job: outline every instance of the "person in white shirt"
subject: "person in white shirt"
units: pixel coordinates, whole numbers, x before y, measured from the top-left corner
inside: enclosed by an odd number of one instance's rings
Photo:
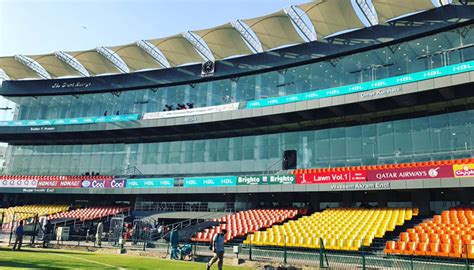
[[[218,270],[222,270],[223,263],[224,257],[224,245],[225,235],[227,232],[224,228],[221,233],[215,235],[212,240],[211,245],[212,251],[213,249],[214,254],[213,258],[208,262],[207,266],[207,270],[210,270],[211,266],[217,261],[218,261]]]

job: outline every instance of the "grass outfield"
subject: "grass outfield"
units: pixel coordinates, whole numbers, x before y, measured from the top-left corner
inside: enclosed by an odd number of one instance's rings
[[[52,269],[56,270],[65,269],[148,269],[171,270],[183,270],[206,269],[205,263],[200,263],[164,260],[154,257],[136,256],[130,255],[100,254],[88,252],[65,250],[26,249],[14,252],[8,249],[1,248],[0,251],[0,269]],[[229,266],[223,266],[227,270],[247,270],[252,268]],[[217,265],[213,265],[212,269],[217,269]]]

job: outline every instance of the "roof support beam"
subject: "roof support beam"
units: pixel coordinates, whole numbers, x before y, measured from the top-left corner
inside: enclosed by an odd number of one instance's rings
[[[288,15],[291,20],[304,36],[307,40],[308,41],[315,41],[316,39],[316,34],[311,29],[304,21],[300,15],[295,8],[295,6],[291,6],[289,7],[284,9],[285,13]]]
[[[25,65],[37,73],[44,79],[49,79],[53,78],[51,76],[41,65],[27,57],[23,55],[15,55],[15,60]]]
[[[119,70],[123,73],[129,73],[130,71],[127,65],[114,53],[105,47],[101,46],[103,47],[99,47],[96,49],[98,53],[105,57],[108,60],[115,66],[116,66],[118,70]]]
[[[203,44],[201,40],[194,35],[191,31],[186,32],[182,33],[183,37],[186,38],[205,59],[210,61],[214,61],[214,57],[212,53],[208,48],[208,47]]]
[[[87,77],[91,76],[90,75],[83,65],[81,64],[71,56],[68,54],[62,51],[57,51],[56,53],[55,51],[55,56],[62,61],[68,65],[72,68],[80,73],[84,76]]]
[[[167,59],[164,56],[159,50],[159,49],[149,42],[145,40],[141,40],[136,42],[137,46],[144,50],[147,53],[161,65],[166,68],[170,68],[171,66]]]
[[[247,26],[240,20],[238,20],[230,22],[233,27],[238,31],[239,31],[241,35],[244,39],[255,52],[263,52],[263,49],[261,44],[259,40],[251,34]]]
[[[373,5],[368,5],[370,4],[366,1],[368,0],[356,0],[356,3],[362,12],[362,13],[367,20],[372,26],[378,24],[378,19],[376,13],[375,13]]]
[[[4,70],[0,68],[0,87],[1,85],[1,81],[4,80],[10,80],[10,77],[6,74]]]

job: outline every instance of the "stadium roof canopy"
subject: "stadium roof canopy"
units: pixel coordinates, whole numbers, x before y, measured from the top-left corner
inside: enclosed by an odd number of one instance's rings
[[[20,55],[4,57],[0,57],[0,73],[6,79],[16,80],[25,79],[44,79],[112,74],[132,72],[143,70],[167,68],[204,62],[208,60],[220,60],[241,55],[246,55],[310,41],[319,40],[355,29],[373,25],[377,23],[384,23],[392,19],[429,9],[435,8],[431,0],[315,0],[308,3],[289,7],[265,16],[235,21],[204,30],[190,31],[164,38],[145,40],[141,40],[131,44],[109,47],[100,47],[84,51],[66,52],[60,51],[48,54],[28,56]],[[449,4],[449,0],[439,0],[439,6]]]
[[[317,0],[313,2],[297,6],[303,10],[310,19],[316,31],[318,37],[325,37],[341,31],[364,27],[364,25],[359,18],[352,6],[351,2],[346,0]]]

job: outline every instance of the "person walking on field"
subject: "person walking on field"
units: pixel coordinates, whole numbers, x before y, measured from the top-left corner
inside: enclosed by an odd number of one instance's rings
[[[103,223],[101,222],[99,222],[97,226],[96,237],[96,245],[100,247],[101,247],[102,238],[103,230]]]
[[[16,235],[15,242],[13,248],[14,251],[15,249],[20,250],[22,245],[23,235],[24,237],[24,232],[23,221],[20,221],[18,226],[15,231],[15,237]]]
[[[210,270],[211,266],[217,261],[218,261],[218,270],[222,270],[223,263],[224,257],[224,245],[225,235],[227,232],[224,228],[221,233],[215,235],[212,240],[211,245],[211,249],[213,250],[214,254],[213,258],[208,262],[207,266],[207,270]]]
[[[52,237],[53,225],[52,225],[50,220],[49,219],[44,227],[43,244],[43,248],[47,248],[50,241]]]

